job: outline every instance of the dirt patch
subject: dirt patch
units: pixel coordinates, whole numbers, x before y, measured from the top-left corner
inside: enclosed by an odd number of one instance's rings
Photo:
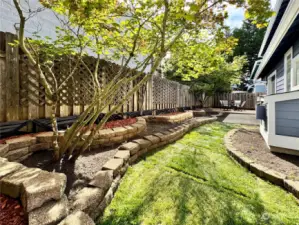
[[[299,156],[290,155],[278,153],[274,153],[270,152],[264,140],[260,134],[258,130],[251,130],[241,129],[234,134],[232,138],[233,144],[235,148],[243,153],[250,158],[256,160],[260,164],[266,167],[274,170],[284,174],[289,178],[299,180]]]
[[[24,213],[23,208],[18,200],[11,198],[2,194],[0,194],[0,225],[26,225],[28,224],[27,220],[28,222],[27,218]]]

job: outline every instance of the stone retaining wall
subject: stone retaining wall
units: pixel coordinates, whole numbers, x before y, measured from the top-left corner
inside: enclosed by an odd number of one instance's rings
[[[284,188],[288,191],[292,193],[295,197],[299,198],[299,181],[295,181],[293,180],[287,179],[286,175],[280,173],[274,170],[268,168],[260,164],[256,161],[248,157],[241,152],[236,149],[233,145],[232,138],[235,133],[239,131],[239,129],[233,129],[226,134],[224,138],[225,145],[229,155],[234,159],[240,164],[249,170],[253,173],[262,178],[269,181],[274,184],[280,186]]]
[[[106,208],[112,200],[120,182],[121,178],[125,173],[128,167],[145,154],[155,149],[173,142],[181,138],[182,136],[193,128],[216,120],[216,118],[206,118],[204,119],[195,119],[182,124],[173,129],[164,132],[156,133],[152,135],[145,136],[142,138],[130,141],[119,146],[118,150],[113,159],[110,159],[96,175],[90,180],[89,185],[78,192],[71,200],[71,209],[73,212],[82,211],[90,216],[94,220],[101,216]]]
[[[11,139],[5,141],[5,144],[0,144],[0,157],[7,158],[9,161],[20,162],[27,158],[33,153],[37,151],[46,150],[51,150],[51,146],[53,141],[53,132],[43,132],[30,136],[24,136],[18,137]],[[134,137],[141,132],[145,130],[146,126],[146,122],[144,118],[140,117],[137,117],[137,122],[131,125],[126,126],[122,127],[118,127],[109,129],[103,129],[98,132],[91,146],[92,149],[96,149],[102,146],[107,146],[115,144],[120,143]],[[64,131],[59,131],[60,136],[59,141],[62,141],[63,137]],[[86,136],[90,134],[87,132]]]
[[[191,111],[187,111],[189,112],[184,112],[179,114],[163,116],[164,115],[150,116],[146,116],[145,118],[148,122],[152,122],[173,123],[179,123],[184,121],[193,117],[193,112]]]
[[[47,225],[51,224],[68,225],[80,224],[89,225],[94,225],[94,220],[101,216],[105,209],[111,202],[122,178],[130,164],[134,163],[143,155],[150,151],[179,139],[187,132],[193,128],[216,120],[216,118],[200,118],[191,120],[165,132],[157,133],[122,144],[113,158],[108,161],[95,175],[89,182],[87,186],[80,190],[68,200],[64,193],[66,185],[66,178],[65,174],[59,173],[52,173],[35,168],[28,168],[17,162],[10,162],[5,158],[0,158],[0,193],[16,198],[20,198],[26,212],[28,213],[29,225]],[[30,139],[25,143],[16,145],[24,148],[29,148],[29,143],[39,144],[37,136],[35,139]],[[15,146],[8,144],[8,149]],[[142,124],[144,124],[143,120],[138,120]]]

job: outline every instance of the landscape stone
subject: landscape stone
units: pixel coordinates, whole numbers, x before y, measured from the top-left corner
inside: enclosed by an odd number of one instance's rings
[[[122,144],[119,148],[119,150],[129,150],[131,155],[133,155],[139,151],[140,149],[140,145],[136,143],[132,142],[127,142],[129,143]]]
[[[27,147],[23,147],[23,148],[12,150],[11,150],[4,156],[10,161],[15,161],[20,158],[25,157],[23,156],[28,155],[29,151],[29,148]]]
[[[160,133],[156,133],[152,135],[156,136],[160,138],[162,142],[167,140],[167,135]]]
[[[275,184],[283,187],[284,183],[285,174],[284,176],[283,174],[271,169],[268,169],[265,174],[265,178],[271,182]]]
[[[136,152],[136,154],[131,156],[129,160],[129,163],[130,165],[136,162],[138,158],[138,154]]]
[[[96,135],[96,139],[99,138],[108,138],[113,137],[115,136],[115,132],[111,129],[101,129],[103,130],[99,130]]]
[[[95,219],[103,214],[104,211],[106,207],[110,204],[112,200],[114,195],[112,189],[110,188],[105,195],[103,199],[93,212],[90,213],[91,218]]]
[[[0,157],[0,166],[3,162],[4,163],[9,161],[5,158]]]
[[[85,187],[77,193],[78,194],[74,196],[74,200],[72,205],[72,209],[75,211],[79,211],[80,210],[88,214],[88,215],[95,210],[98,205],[102,200],[104,196],[104,192],[103,190],[99,188]]]
[[[51,146],[50,143],[38,143],[36,144],[35,144],[29,147],[29,152],[34,152],[44,150],[49,150]]]
[[[25,136],[23,137],[19,137],[6,140],[6,144],[10,145],[9,146],[9,150],[13,150],[22,148],[30,146],[36,143],[36,139],[35,137]]]
[[[299,181],[288,180],[284,180],[284,185],[286,189],[292,193],[298,198],[299,198]]]
[[[135,127],[136,127],[138,131],[139,132],[143,131],[145,129],[145,125],[141,123],[135,123],[130,126]]]
[[[140,145],[141,149],[147,148],[153,144],[149,141],[144,139],[136,139],[134,140],[133,141],[133,142],[138,143]]]
[[[129,125],[128,126],[124,126],[124,128],[128,130],[129,133],[136,133],[138,129],[136,128],[138,127],[133,127]]]
[[[63,196],[66,185],[66,175],[61,173],[52,173],[43,171],[30,180],[23,183],[23,191],[21,195],[21,200],[24,207],[27,212],[29,212],[39,207],[46,202],[53,200],[59,200]]]
[[[112,158],[114,159],[110,159],[108,162],[107,161],[104,165],[102,169],[103,170],[113,170],[113,175],[116,176],[119,172],[119,171],[121,168],[123,164],[124,160],[122,159],[116,158]]]
[[[68,201],[66,196],[65,195],[58,201],[51,201],[44,204],[43,206],[32,211],[28,214],[29,225],[49,225],[56,224],[64,218],[66,217],[69,211]]]
[[[158,137],[153,135],[146,135],[148,136],[144,136],[143,138],[152,142],[152,144],[156,144],[160,142],[162,140]]]
[[[0,157],[4,156],[9,150],[9,145],[7,144],[0,144]]]
[[[123,127],[116,127],[111,129],[115,132],[116,132],[116,136],[120,136],[128,133],[128,130]]]
[[[33,178],[37,176],[41,171],[40,169],[34,168],[29,168],[23,167],[23,168],[17,171],[10,175],[6,176],[2,179],[0,181],[0,187],[1,193],[2,193],[9,196],[13,198],[17,198],[19,197],[21,193],[21,189],[23,182],[28,181]]]
[[[97,187],[103,189],[104,191],[108,190],[111,185],[111,184],[113,180],[113,170],[108,170],[104,171],[100,171],[96,173],[94,177],[89,184],[89,185]]]
[[[122,136],[114,136],[116,137],[111,137],[109,141],[111,142],[109,143],[119,143],[123,141],[124,137]]]
[[[124,160],[125,161],[127,161],[130,157],[130,151],[128,150],[124,150],[120,151],[116,151],[118,152],[114,155],[114,158],[120,158]]]
[[[94,221],[85,213],[81,211],[77,211],[69,215],[62,221],[57,225],[95,225]]]
[[[37,142],[38,143],[52,143],[53,141],[53,132],[49,131],[51,132],[43,132],[35,135]]]
[[[265,177],[265,174],[268,168],[265,167],[257,163],[251,163],[250,165],[250,169],[252,172],[260,177]]]
[[[13,162],[5,162],[0,164],[0,179],[3,178],[3,177],[23,168],[23,165],[19,163]]]

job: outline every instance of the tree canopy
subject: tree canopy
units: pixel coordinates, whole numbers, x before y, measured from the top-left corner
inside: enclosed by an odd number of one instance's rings
[[[216,74],[222,76],[223,71],[228,74],[234,74],[244,60],[242,57],[237,57],[231,62],[226,61],[227,55],[232,53],[232,48],[236,42],[234,38],[224,38],[223,22],[227,15],[226,8],[229,3],[246,9],[246,15],[260,26],[264,26],[270,12],[268,0],[195,0],[191,1],[179,0],[74,0],[39,0],[43,5],[53,11],[61,22],[61,26],[57,30],[57,39],[43,38],[36,34],[36,38],[31,40],[24,37],[24,31],[27,19],[19,0],[13,0],[20,18],[20,23],[18,31],[18,43],[39,75],[48,97],[52,104],[52,114],[51,118],[55,139],[53,144],[56,160],[66,154],[71,157],[77,147],[79,154],[87,149],[95,136],[112,114],[151,77],[167,54],[172,54],[171,61],[176,62],[177,72],[185,79],[197,78],[199,74],[203,75]],[[64,82],[71,78],[81,64],[88,72],[93,83],[93,100],[72,126],[65,133],[63,143],[58,143],[58,130],[55,116],[58,99],[62,84],[57,83],[57,75],[53,70],[54,62],[67,55],[71,58],[73,67]],[[120,61],[121,67],[108,83],[102,86],[98,80],[99,63],[101,59],[116,60]],[[138,81],[134,88],[117,101],[101,121],[97,125],[95,122],[103,110],[114,101],[120,87],[125,84],[134,80]],[[97,59],[96,65],[89,66],[85,64],[84,59],[85,54],[93,54]],[[128,65],[135,71],[134,75],[126,69]],[[54,82],[49,82],[49,76]]]

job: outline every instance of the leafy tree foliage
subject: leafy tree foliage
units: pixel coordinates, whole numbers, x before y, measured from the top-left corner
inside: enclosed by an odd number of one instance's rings
[[[20,18],[18,33],[19,39],[18,43],[39,75],[42,84],[45,88],[48,97],[52,102],[52,125],[55,136],[53,144],[56,159],[66,156],[75,158],[89,147],[93,140],[110,116],[117,111],[120,106],[149,79],[159,66],[167,53],[172,52],[173,55],[180,50],[178,65],[181,74],[186,73],[188,78],[195,78],[200,74],[206,75],[225,70],[233,74],[235,70],[235,61],[229,65],[225,61],[224,52],[231,51],[230,44],[235,42],[234,38],[223,41],[222,21],[227,17],[226,7],[228,3],[246,8],[248,16],[258,24],[264,25],[270,11],[267,7],[267,0],[246,1],[242,0],[196,0],[192,1],[178,0],[171,1],[165,0],[39,0],[43,5],[56,13],[61,22],[61,26],[57,31],[58,35],[57,40],[43,39],[36,35],[36,39],[30,40],[23,35],[27,19],[19,0],[13,0]],[[58,129],[55,115],[59,93],[61,89],[56,80],[57,76],[52,68],[56,60],[66,55],[71,58],[73,67],[69,73],[65,82],[70,79],[81,64],[86,68],[93,82],[93,100],[79,118],[66,132],[62,143],[58,143]],[[101,59],[118,60],[122,67],[108,83],[102,88],[97,77]],[[94,124],[100,113],[112,103],[120,87],[134,80],[138,80],[138,84],[124,96],[112,107],[99,124]],[[91,67],[85,64],[84,56],[91,53],[97,57],[97,63]],[[193,58],[192,53],[204,59],[204,63],[198,63],[199,59]],[[136,73],[134,75],[126,69],[130,64]],[[183,66],[180,60],[186,62],[187,67]],[[49,82],[49,78],[54,81],[54,85]],[[216,40],[210,43],[211,38]],[[265,7],[261,10],[261,5]]]

